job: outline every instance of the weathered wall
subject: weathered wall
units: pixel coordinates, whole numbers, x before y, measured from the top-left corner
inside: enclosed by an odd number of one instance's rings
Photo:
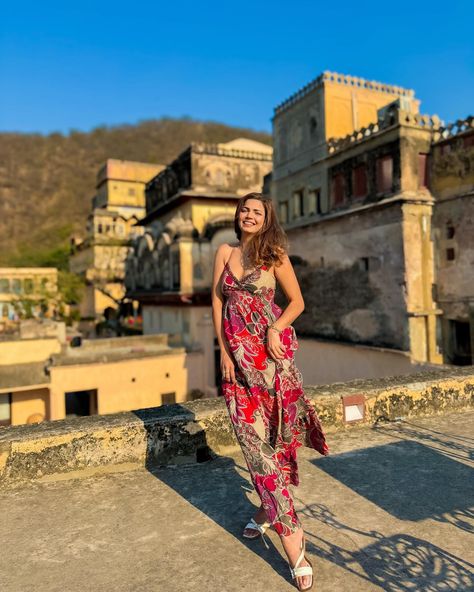
[[[272,170],[272,162],[268,160],[255,160],[248,158],[229,157],[225,158],[218,154],[204,153],[200,154],[193,152],[192,157],[192,183],[195,191],[205,193],[213,190],[231,193],[239,196],[252,191],[260,191],[263,183],[263,177]]]
[[[24,339],[0,342],[0,365],[23,364],[33,362],[38,362],[49,359],[50,354],[61,352],[61,344],[57,338],[49,338],[45,339]]]
[[[457,199],[438,200],[436,204],[433,219],[434,234],[437,254],[436,280],[438,300],[446,318],[468,320],[470,307],[474,306],[474,189],[472,195]],[[447,255],[450,248],[454,251],[454,259],[450,260]]]
[[[305,311],[294,324],[298,334],[324,337],[344,341],[357,342],[409,351],[408,327],[405,310],[402,216],[398,205],[392,204],[382,208],[363,210],[340,218],[322,221],[316,226],[289,230],[290,254],[302,258],[307,265],[298,265],[295,259],[295,268],[305,300]]]
[[[432,152],[431,175],[431,187],[434,194],[441,199],[473,192],[474,188],[474,141],[471,134],[459,134],[445,141],[435,145]]]
[[[19,425],[29,423],[32,421],[42,421],[50,416],[49,409],[49,388],[42,388],[40,389],[34,389],[17,392],[12,393],[11,412],[11,421],[12,425]]]
[[[36,426],[19,426],[0,429],[0,482],[3,487],[13,487],[26,484],[33,480],[42,481],[89,476],[95,473],[129,470],[144,466],[151,467],[162,464],[208,460],[214,454],[225,454],[238,446],[222,398],[192,401],[186,404],[105,416],[43,423]],[[306,392],[313,402],[328,435],[328,441],[331,448],[330,432],[336,429],[356,429],[343,424],[342,395],[364,393],[366,401],[365,424],[411,417],[457,411],[470,408],[474,405],[474,367],[460,369],[447,368],[412,376],[394,377],[368,381],[360,380],[321,387],[307,387]]]
[[[333,342],[325,340],[298,338],[299,347],[295,357],[297,366],[302,373],[304,384],[315,385],[320,385],[356,379],[369,379],[404,374],[411,374],[422,371],[425,365],[413,363],[410,359],[410,355],[406,352],[362,345]]]
[[[351,84],[350,77],[340,77],[343,82],[328,80],[324,82],[325,117],[326,129],[326,138],[339,138],[377,121],[377,110],[397,99],[399,95],[393,92],[387,92],[388,85],[378,85],[369,83],[366,87],[358,87]],[[419,101],[410,97],[405,97],[410,103],[414,113],[418,112]]]

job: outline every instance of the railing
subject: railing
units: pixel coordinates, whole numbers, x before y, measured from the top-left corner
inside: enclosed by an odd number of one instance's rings
[[[332,82],[343,85],[357,88],[361,88],[391,94],[397,97],[402,96],[412,98],[415,96],[414,90],[373,81],[366,80],[362,78],[325,71],[319,76],[285,100],[274,109],[274,114],[277,115],[300,100],[310,92],[325,82]]]
[[[440,128],[434,134],[433,142],[440,142],[454,137],[474,129],[474,116],[469,116],[464,119],[460,119],[452,123]]]
[[[272,155],[260,152],[256,152],[243,150],[223,148],[223,147],[217,144],[200,143],[192,142],[191,147],[193,153],[214,155],[230,157],[266,161],[272,161]]]
[[[385,130],[398,125],[405,125],[428,130],[435,132],[440,129],[441,121],[436,115],[431,116],[427,115],[415,114],[400,110],[394,109],[388,111],[383,119],[381,119],[376,123],[372,123],[365,127],[361,128],[342,138],[330,138],[327,142],[329,155],[346,149],[363,141]]]

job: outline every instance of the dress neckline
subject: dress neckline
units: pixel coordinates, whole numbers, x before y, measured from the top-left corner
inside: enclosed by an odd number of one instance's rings
[[[260,269],[258,267],[253,270],[249,273],[245,274],[239,279],[232,270],[228,261],[226,261],[225,264],[229,272],[235,280],[239,283],[241,283],[246,279],[255,273],[255,272]]]
[[[250,272],[246,274],[243,275],[241,279],[238,278],[232,270],[228,261],[225,261],[225,266],[231,275],[237,282],[241,284],[242,283],[247,279],[252,276],[258,271],[268,271],[267,267],[264,265],[257,267],[253,270]]]

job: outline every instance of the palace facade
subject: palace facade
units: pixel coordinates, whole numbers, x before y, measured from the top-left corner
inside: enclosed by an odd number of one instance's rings
[[[92,199],[92,210],[87,222],[85,239],[72,239],[71,244],[70,271],[84,277],[86,284],[86,290],[79,308],[82,319],[94,323],[102,318],[108,308],[117,309],[124,295],[125,261],[133,238],[143,232],[143,228],[135,224],[145,215],[145,184],[162,169],[163,165],[109,159],[97,174],[97,193]]]
[[[305,295],[306,309],[295,325],[299,334],[334,341],[381,347],[408,353],[414,363],[472,363],[472,305],[473,301],[472,260],[474,244],[473,221],[473,119],[469,118],[446,128],[436,116],[421,115],[414,91],[358,78],[326,72],[276,108],[273,121],[275,150],[273,173],[267,182],[290,240],[290,250]]]
[[[125,280],[128,298],[139,301],[142,308],[144,334],[167,333],[171,344],[185,346],[188,350],[201,349],[205,353],[206,380],[210,393],[215,387],[215,344],[210,309],[210,292],[214,254],[221,242],[235,241],[234,222],[235,207],[240,196],[253,191],[261,191],[264,176],[272,169],[272,147],[243,137],[230,142],[218,144],[192,144],[146,185],[146,217],[140,222],[145,228],[143,235],[135,239],[127,259]]]

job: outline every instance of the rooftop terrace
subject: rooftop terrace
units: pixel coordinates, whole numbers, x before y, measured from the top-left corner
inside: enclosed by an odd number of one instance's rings
[[[239,535],[257,503],[241,454],[231,454],[206,462],[184,466],[152,467],[83,479],[30,484],[27,488],[0,491],[0,539],[4,542],[0,556],[3,592],[133,592],[218,590],[232,592],[246,589],[258,592],[294,590],[276,533],[269,531],[270,547],[267,551],[260,540],[246,541]],[[315,589],[319,592],[409,592],[466,592],[474,589],[473,529],[473,411],[383,424],[330,434],[331,457],[323,457],[308,449],[299,449],[301,484],[295,491],[295,501],[307,534],[307,549],[315,570]]]

